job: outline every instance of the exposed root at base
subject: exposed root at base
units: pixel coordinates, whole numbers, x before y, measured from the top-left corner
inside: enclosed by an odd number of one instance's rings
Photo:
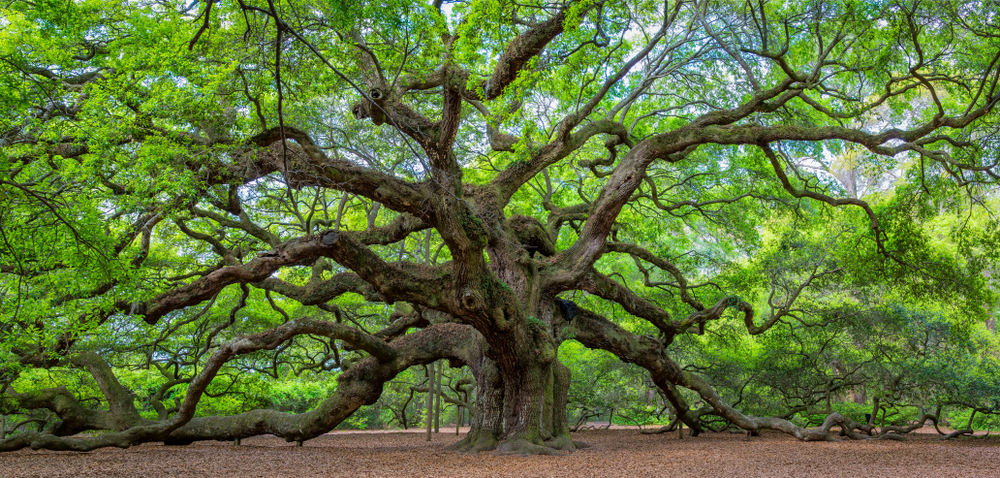
[[[590,446],[584,443],[573,441],[568,434],[552,438],[543,443],[537,443],[521,438],[516,438],[500,441],[488,433],[470,433],[462,440],[447,447],[448,450],[463,453],[474,453],[490,451],[503,455],[511,454],[516,455],[565,455],[578,449]]]
[[[536,444],[524,439],[512,439],[500,443],[496,448],[494,452],[501,455],[547,455],[554,456],[569,455],[566,452],[546,446]]]
[[[571,452],[576,450],[575,442],[567,435],[563,435],[543,442],[545,446],[551,448],[567,452]]]

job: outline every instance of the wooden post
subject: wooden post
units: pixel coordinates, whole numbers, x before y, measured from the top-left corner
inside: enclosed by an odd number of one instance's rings
[[[440,418],[442,403],[442,392],[443,370],[443,361],[438,361],[437,366],[435,390],[436,400],[434,419],[434,433],[440,433]]]
[[[427,368],[428,382],[428,389],[426,407],[426,441],[431,441],[431,436],[433,423],[434,409],[434,365],[433,363]]]

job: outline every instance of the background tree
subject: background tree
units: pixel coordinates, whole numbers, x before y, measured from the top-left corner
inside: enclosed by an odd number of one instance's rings
[[[855,438],[874,427],[833,412],[813,431],[778,416],[754,416],[738,409],[707,381],[712,364],[678,361],[702,334],[764,333],[777,326],[829,326],[879,304],[871,296],[913,302],[916,309],[946,303],[951,315],[984,319],[997,248],[989,220],[927,226],[926,221],[948,211],[989,216],[996,171],[999,51],[993,4],[946,2],[731,2],[727,1],[419,2],[132,2],[11,3],[3,12],[2,165],[2,414],[48,410],[40,431],[23,430],[0,441],[0,451],[25,447],[81,450],[156,441],[178,444],[272,433],[299,442],[326,432],[380,397],[385,384],[409,368],[442,360],[468,367],[477,382],[470,432],[457,449],[539,453],[573,450],[566,410],[571,375],[557,354],[567,338],[643,368],[685,424],[698,433],[704,414],[688,406],[692,392],[722,421],[750,431],[775,428],[805,440],[826,439],[833,425]],[[333,371],[337,386],[310,411],[291,415],[242,399],[245,410],[207,407],[207,399],[247,395],[262,376],[308,378]],[[869,203],[856,184],[829,180],[818,165],[850,156],[850,167],[902,177]],[[821,380],[828,349],[811,346],[843,337],[837,325],[811,335],[790,366],[800,381]],[[86,391],[30,383],[31,370],[70,367],[88,374]],[[139,408],[125,373],[159,373]],[[797,383],[780,390],[810,411],[820,403]],[[837,386],[851,386],[854,377],[833,365]],[[87,429],[109,431],[85,438],[66,438]],[[843,368],[868,360],[859,350]]]

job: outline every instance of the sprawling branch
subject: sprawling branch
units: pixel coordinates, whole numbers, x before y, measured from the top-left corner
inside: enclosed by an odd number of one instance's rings
[[[128,304],[119,304],[123,309],[140,313],[148,323],[155,323],[168,312],[199,303],[212,297],[228,285],[236,283],[259,283],[270,277],[274,272],[283,267],[311,263],[318,257],[328,257],[353,270],[389,300],[405,300],[433,307],[441,307],[442,293],[446,290],[444,274],[448,273],[443,269],[432,269],[412,264],[391,265],[385,262],[367,247],[355,239],[352,233],[345,231],[340,234],[330,231],[318,235],[308,236],[286,242],[274,250],[264,253],[244,264],[236,264],[218,269],[185,286],[169,291],[138,307]],[[337,288],[335,281],[331,286]]]
[[[705,309],[705,306],[696,298],[690,294],[688,283],[680,269],[675,265],[661,257],[655,255],[646,249],[634,244],[615,242],[607,243],[607,251],[628,254],[633,257],[647,262],[667,272],[674,277],[679,294],[682,301],[698,311]]]
[[[681,386],[695,391],[710,405],[715,409],[715,413],[741,428],[748,430],[773,429],[791,434],[804,441],[830,440],[829,431],[833,426],[839,426],[852,438],[865,438],[853,430],[861,429],[867,433],[873,427],[859,424],[837,413],[831,414],[819,429],[805,429],[783,419],[768,417],[754,417],[743,414],[725,402],[709,384],[695,374],[684,371],[665,355],[662,344],[650,338],[632,334],[590,310],[580,308],[568,325],[573,337],[588,347],[607,350],[626,362],[634,363],[646,369],[655,383],[665,392],[673,386]]]
[[[369,300],[376,301],[380,300],[377,293],[373,287],[356,274],[348,272],[344,272],[336,275],[329,280],[312,282],[304,286],[297,286],[283,280],[271,277],[253,284],[256,287],[274,292],[295,300],[303,305],[315,305],[325,303],[348,292],[356,293],[365,297]]]
[[[655,326],[665,336],[668,343],[681,329],[677,329],[669,313],[652,302],[636,294],[620,283],[605,275],[592,271],[580,285],[581,289],[604,299],[612,301],[622,306],[628,313],[647,320]]]
[[[554,140],[532,151],[532,157],[527,161],[514,163],[495,177],[492,182],[498,189],[502,204],[506,204],[517,190],[547,167],[560,161],[579,149],[592,138],[602,134],[615,136],[615,144],[632,144],[623,125],[611,120],[600,120],[586,124],[574,133]]]
[[[572,2],[565,5],[553,16],[512,40],[498,60],[492,75],[486,83],[484,92],[486,100],[492,100],[503,94],[505,88],[515,80],[520,72],[531,59],[539,55],[548,43],[563,32],[567,11]],[[579,12],[580,16],[586,12]]]
[[[731,125],[735,121],[763,108],[770,109],[763,100],[774,96],[773,90],[757,95],[750,103],[755,107],[742,107],[727,111],[710,113],[681,128],[654,136],[637,144],[626,154],[603,187],[576,242],[556,257],[561,272],[551,275],[550,286],[564,291],[586,274],[590,266],[604,253],[606,239],[621,209],[639,186],[649,164],[658,159],[670,162],[681,160],[677,155],[701,144],[713,143],[727,145],[756,145],[783,140],[818,141],[838,139],[859,144],[878,154],[890,156],[919,147],[914,142],[941,127],[961,128],[988,113],[991,109],[983,107],[960,117],[937,117],[924,124],[908,130],[893,128],[874,134],[862,130],[833,126],[816,127],[792,125],[787,126]]]
[[[836,207],[847,205],[851,205],[859,207],[863,209],[871,221],[871,228],[875,232],[877,242],[882,249],[882,239],[880,234],[880,230],[877,218],[874,212],[866,202],[855,198],[834,198],[828,195],[808,189],[796,189],[791,183],[784,171],[784,169],[777,156],[767,143],[763,143],[759,146],[769,160],[771,165],[783,188],[796,198],[801,198],[806,197],[826,203]]]
[[[444,358],[463,363],[472,361],[475,343],[472,329],[458,324],[442,324],[401,338],[390,344],[348,326],[305,318],[289,322],[271,330],[230,340],[224,344],[209,358],[201,372],[192,380],[183,403],[174,417],[167,421],[134,423],[123,431],[90,438],[64,438],[50,431],[40,432],[25,431],[0,442],[0,452],[25,448],[84,451],[111,445],[122,447],[145,442],[163,440],[173,443],[186,443],[200,439],[239,438],[268,433],[299,441],[317,436],[333,428],[362,405],[374,403],[380,394],[382,384],[410,366],[428,363]],[[318,335],[343,340],[355,347],[371,353],[372,357],[360,362],[339,377],[337,391],[314,410],[301,415],[290,415],[269,410],[258,410],[235,416],[192,419],[195,406],[221,367],[232,357],[266,349],[273,349],[290,338],[302,334]],[[23,408],[50,408],[64,417],[63,433],[68,434],[88,429],[121,429],[110,425],[121,422],[115,405],[107,412],[86,409],[70,394],[61,388],[8,396],[16,399]]]
[[[308,186],[324,187],[360,195],[382,203],[391,209],[433,221],[432,212],[426,204],[429,197],[424,185],[408,183],[389,175],[344,160],[327,157],[305,132],[288,126],[283,128],[274,128],[252,137],[251,143],[260,147],[281,143],[277,149],[273,148],[270,153],[258,154],[250,153],[250,163],[236,165],[252,173],[243,177],[244,181],[257,178],[268,172],[278,171],[283,173],[290,186],[298,188]],[[290,148],[286,140],[294,140],[301,148]]]

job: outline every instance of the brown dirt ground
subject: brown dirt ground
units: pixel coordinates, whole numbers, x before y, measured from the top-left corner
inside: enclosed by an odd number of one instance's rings
[[[1000,437],[940,441],[931,433],[917,434],[905,443],[887,441],[803,443],[780,433],[768,432],[747,441],[743,434],[711,433],[678,441],[676,433],[644,436],[631,429],[591,430],[574,433],[574,438],[593,446],[562,457],[474,455],[446,451],[444,447],[457,441],[453,427],[449,435],[444,428],[429,444],[420,432],[338,432],[307,441],[301,448],[271,436],[243,440],[241,446],[220,442],[199,442],[186,447],[169,447],[158,444],[148,444],[125,449],[104,449],[86,453],[23,450],[0,455],[0,477],[65,477],[88,476],[127,477],[429,477],[631,477],[678,476],[715,477],[806,477],[829,476],[875,477],[1000,477]]]

